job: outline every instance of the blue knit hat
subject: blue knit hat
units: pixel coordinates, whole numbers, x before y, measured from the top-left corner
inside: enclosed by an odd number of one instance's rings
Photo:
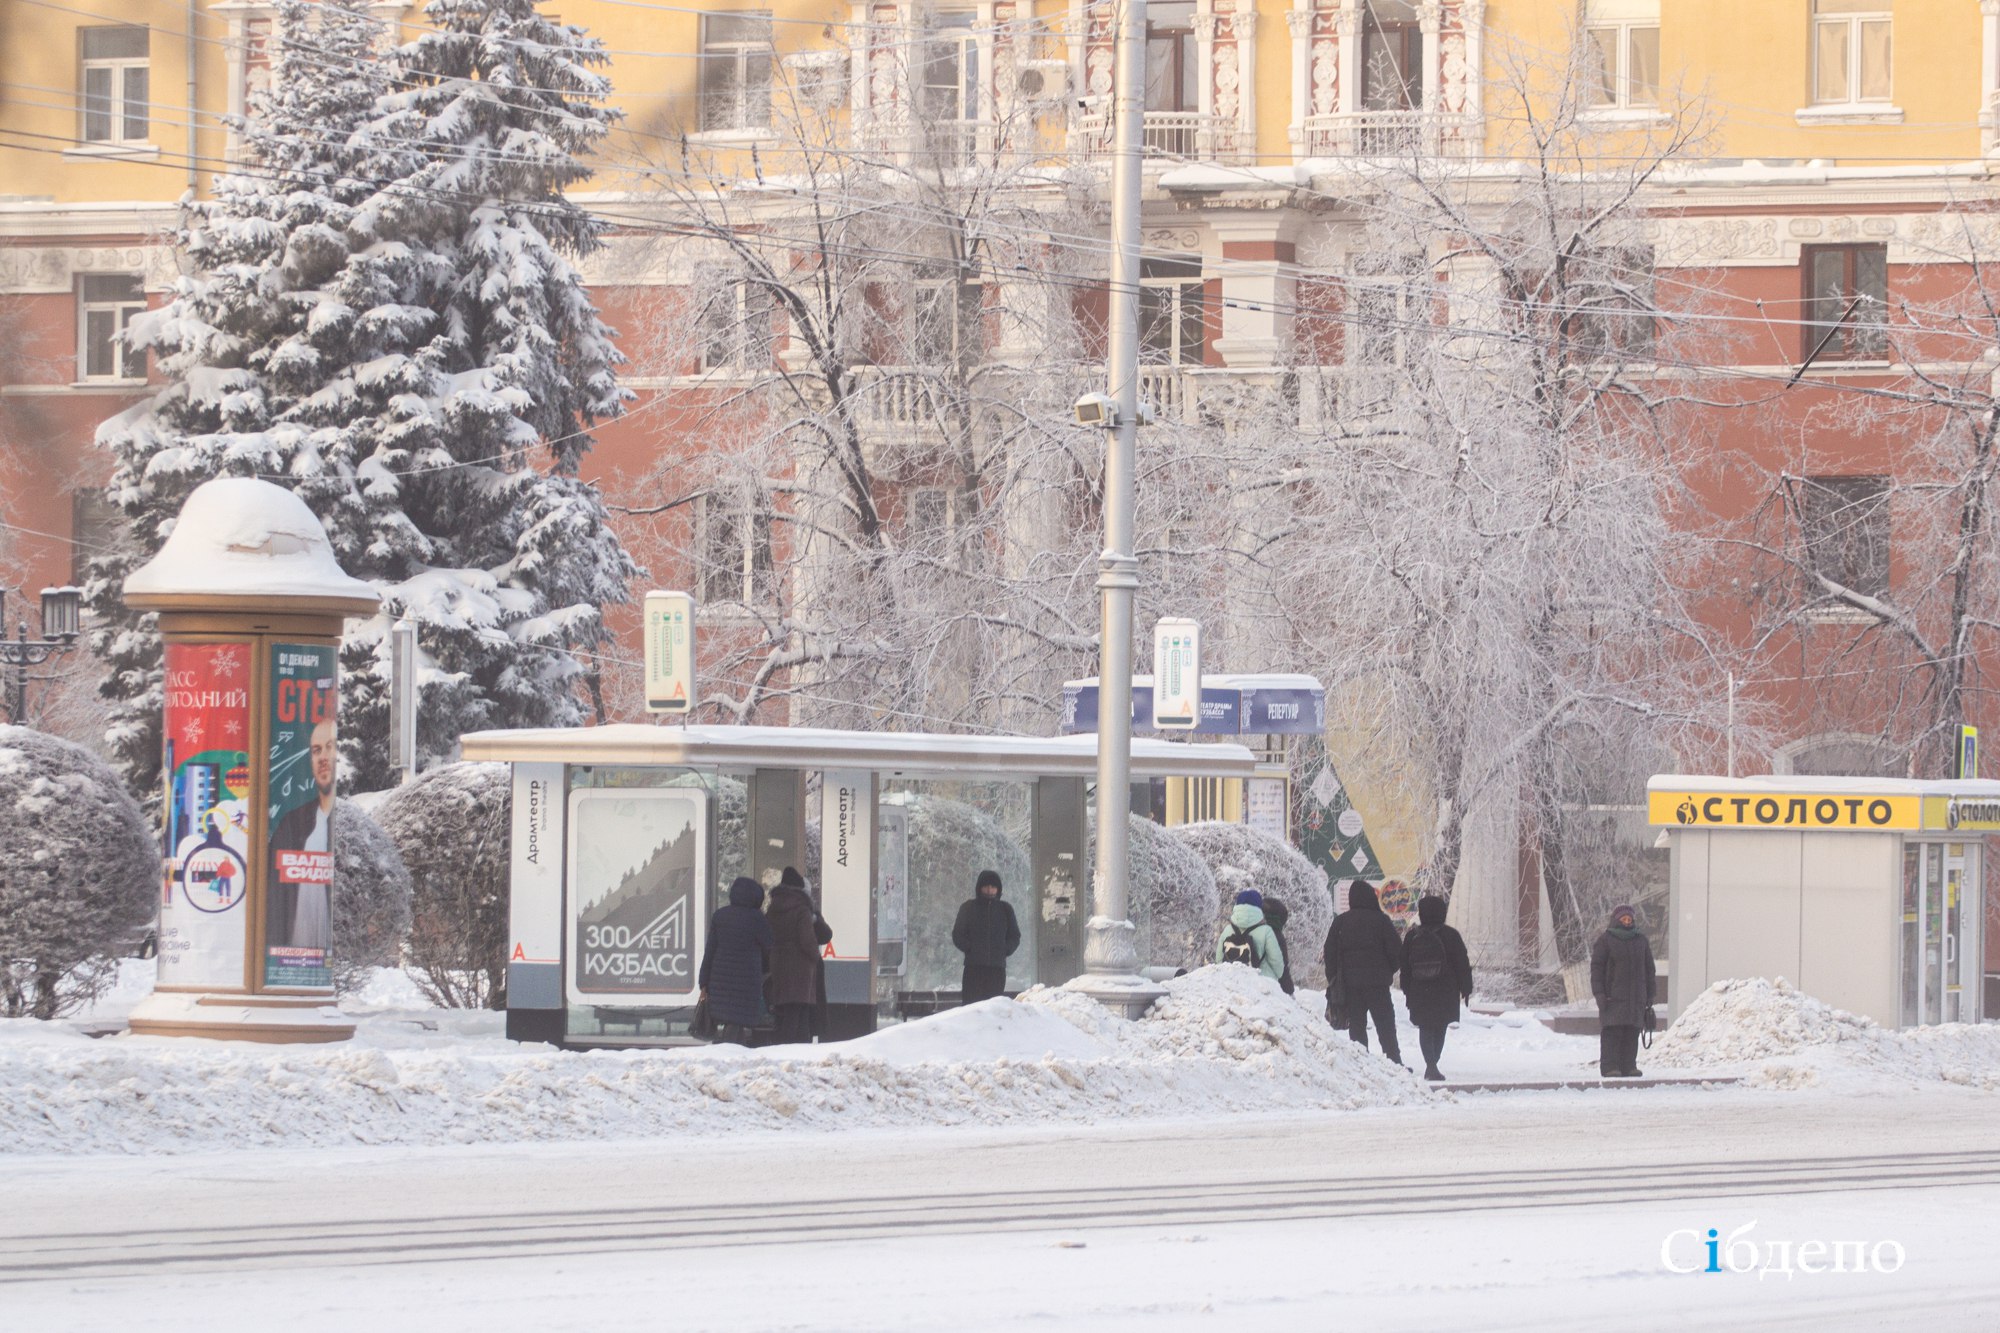
[[[1238,892],[1233,902],[1238,905],[1250,905],[1261,909],[1263,905],[1263,898],[1259,891],[1252,889],[1248,889]]]

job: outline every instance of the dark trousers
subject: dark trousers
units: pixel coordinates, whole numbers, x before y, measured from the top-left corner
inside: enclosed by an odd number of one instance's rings
[[[1373,1016],[1377,1036],[1385,1057],[1400,1064],[1401,1058],[1394,1016],[1394,1008],[1389,986],[1384,985],[1369,987],[1347,987],[1348,1033],[1352,1040],[1366,1047],[1368,1043],[1368,1019]]]
[[[964,966],[962,980],[962,1003],[970,1004],[1000,996],[1006,991],[1006,970],[1004,965],[984,965],[967,962]]]
[[[1628,1076],[1637,1074],[1636,1062],[1640,1031],[1638,1025],[1611,1025],[1600,1028],[1600,1074],[1606,1077]]]
[[[1420,1047],[1425,1063],[1426,1073],[1436,1069],[1444,1047],[1449,1025],[1419,1026]]]
[[[808,1004],[782,1004],[774,1006],[775,1028],[769,1044],[809,1043],[812,1038],[812,1006]]]

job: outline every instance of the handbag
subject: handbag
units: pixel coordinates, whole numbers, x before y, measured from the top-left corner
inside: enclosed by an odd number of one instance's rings
[[[1326,997],[1326,1009],[1328,1022],[1332,1027],[1345,1031],[1348,1026],[1347,998],[1345,990],[1337,973],[1328,978]]]
[[[1649,1004],[1644,1009],[1641,1027],[1641,1043],[1642,1047],[1649,1050],[1652,1046],[1657,1024],[1657,1016],[1653,1007]]]
[[[708,999],[705,993],[698,998],[688,1025],[688,1033],[690,1037],[707,1042],[715,1041],[718,1033],[718,1026],[711,1012]]]

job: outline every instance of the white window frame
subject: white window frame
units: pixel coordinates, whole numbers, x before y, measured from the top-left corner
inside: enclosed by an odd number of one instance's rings
[[[1656,67],[1659,59],[1658,45],[1660,26],[1658,17],[1650,19],[1618,22],[1590,22],[1586,29],[1586,39],[1596,42],[1599,33],[1614,33],[1612,68],[1608,71],[1612,87],[1609,99],[1591,102],[1590,111],[1597,112],[1635,111],[1651,114],[1659,110],[1659,69],[1654,70],[1655,82],[1651,100],[1633,101],[1631,75],[1632,37],[1635,32],[1650,31],[1654,34]]]
[[[1881,9],[1855,13],[1821,14],[1815,9],[1811,16],[1811,105],[1815,107],[1841,107],[1888,108],[1893,102],[1893,69],[1894,47],[1893,12],[1886,6]],[[1890,27],[1889,70],[1885,72],[1889,82],[1889,89],[1880,96],[1864,96],[1861,87],[1861,32],[1865,24],[1881,23]],[[1844,73],[1845,97],[1840,99],[1821,98],[1820,31],[1828,27],[1845,27],[1847,31],[1847,61]]]
[[[978,326],[984,317],[984,289],[981,284],[942,277],[924,277],[913,280],[907,324],[907,361],[913,365],[957,365],[983,355],[982,329]],[[948,346],[927,347],[928,335],[941,333]]]
[[[1348,335],[1344,338],[1343,361],[1351,370],[1391,370],[1407,365],[1411,333],[1430,311],[1429,268],[1422,254],[1390,251],[1370,251],[1355,254],[1350,261],[1344,304]],[[1383,344],[1371,344],[1364,305],[1372,307],[1377,301],[1392,327]],[[1383,347],[1387,357],[1366,354],[1371,345]]]
[[[695,583],[705,612],[710,606],[737,604],[752,608],[775,601],[777,574],[772,536],[773,521],[769,512],[746,512],[729,506],[713,494],[700,497],[696,514],[697,531]],[[712,558],[725,538],[736,554],[738,566],[734,572]],[[717,533],[716,524],[727,524],[725,532]]]
[[[79,51],[78,98],[78,142],[87,146],[150,145],[151,120],[150,59],[150,31],[139,26],[148,36],[147,55],[116,57],[83,57]],[[107,106],[108,134],[94,137],[90,132],[94,96],[89,89],[93,74],[103,74],[109,85],[109,92],[103,96]],[[146,89],[139,103],[140,126],[137,135],[130,133],[131,103],[130,76],[133,72],[145,75]],[[79,30],[79,44],[83,42],[85,32],[116,30],[112,28],[87,28]]]
[[[769,135],[777,78],[777,67],[772,10],[715,11],[702,14],[699,39],[700,66],[697,77],[697,132],[704,138]],[[726,124],[709,124],[711,97],[708,82],[711,61],[726,61],[735,66],[734,85],[738,97]],[[762,41],[710,38],[709,29],[712,20],[763,21],[766,33]],[[761,54],[764,62],[762,103],[765,110],[760,120],[752,112],[752,60]]]
[[[78,382],[143,382],[146,374],[144,353],[130,350],[123,339],[132,317],[147,310],[142,276],[127,274],[92,274],[79,274],[75,291],[77,311],[76,340],[76,378]],[[91,329],[92,315],[109,316],[112,327],[108,340],[111,373],[92,373],[90,368],[93,339]],[[126,278],[137,285],[137,296],[91,299],[87,294],[91,278]]]
[[[701,301],[694,324],[696,370],[702,374],[755,374],[770,370],[775,356],[777,336],[775,324],[778,308],[772,292],[725,269],[702,269],[697,276],[695,294]],[[727,355],[717,358],[709,355],[717,340],[710,336],[726,320]]]

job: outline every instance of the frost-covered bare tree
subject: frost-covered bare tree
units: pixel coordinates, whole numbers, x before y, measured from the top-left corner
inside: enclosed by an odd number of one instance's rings
[[[1949,201],[1937,213],[1907,221],[1895,241],[1907,266],[1891,281],[1888,243],[1827,247],[1807,255],[1812,289],[1801,334],[1801,355],[1813,364],[1876,363],[1864,375],[1801,384],[1791,395],[1809,399],[1766,474],[1754,480],[1766,498],[1744,543],[1761,558],[1764,674],[1814,700],[1815,751],[1793,760],[1808,770],[1947,776],[1959,723],[1991,721],[1992,688],[1980,679],[1980,657],[2000,643],[2000,516],[1995,513],[2000,463],[2000,216],[1987,201]]]
[[[1563,960],[1582,956],[1597,892],[1616,895],[1622,886],[1575,883],[1565,857],[1566,812],[1606,798],[1633,801],[1655,759],[1713,731],[1725,667],[1688,596],[1701,544],[1687,535],[1683,447],[1693,436],[1684,388],[1659,368],[1680,356],[1675,317],[1703,298],[1691,273],[1656,281],[1648,223],[1658,215],[1648,191],[1663,170],[1698,151],[1703,119],[1694,107],[1606,139],[1589,118],[1593,72],[1584,59],[1556,68],[1500,53],[1506,76],[1489,89],[1489,115],[1505,142],[1487,163],[1425,155],[1359,165],[1334,220],[1351,260],[1321,303],[1344,366],[1321,405],[1322,431],[1269,486],[1293,505],[1292,523],[1331,518],[1293,560],[1295,592],[1281,604],[1302,656],[1325,672],[1344,725],[1368,753],[1426,786],[1437,811],[1421,888],[1449,895],[1459,879],[1469,826],[1512,827],[1515,802],[1537,845]],[[1477,925],[1488,946],[1506,953],[1513,931]],[[1512,922],[1512,898],[1487,914]]]
[[[918,39],[897,98],[852,134],[818,94],[807,65],[778,80],[769,117],[778,135],[750,153],[685,150],[656,166],[658,239],[635,262],[674,274],[645,338],[674,382],[672,411],[657,415],[674,444],[631,508],[653,521],[652,567],[692,570],[704,604],[703,705],[710,716],[844,725],[1047,730],[1065,677],[1094,669],[1102,439],[1071,420],[1077,393],[1102,386],[1103,226],[1098,177],[1057,167],[1046,149],[1047,107],[1000,100],[992,120],[972,129],[927,115],[926,44]],[[1002,62],[1028,50],[1029,35],[1001,28],[995,40]],[[1173,456],[1184,434],[1164,427],[1148,441],[1155,462]],[[1178,509],[1156,486],[1148,501],[1169,517]]]

